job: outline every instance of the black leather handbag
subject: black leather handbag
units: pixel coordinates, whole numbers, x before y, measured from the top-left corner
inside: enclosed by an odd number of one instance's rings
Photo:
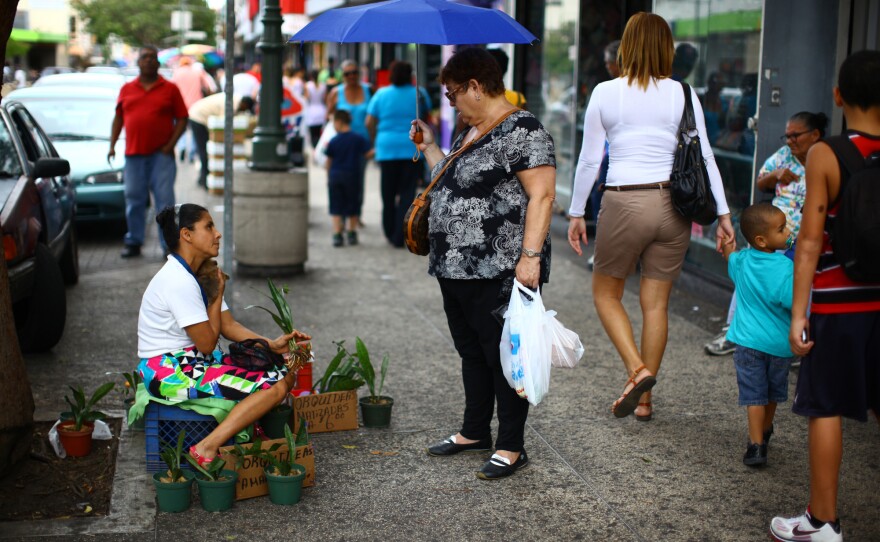
[[[284,359],[282,355],[276,353],[271,350],[267,341],[263,339],[247,339],[239,342],[234,342],[229,344],[229,358],[228,363],[249,371],[267,371],[276,369],[284,366]]]
[[[717,219],[717,209],[715,200],[710,189],[708,173],[701,149],[699,134],[691,136],[690,134],[696,132],[696,126],[690,88],[686,83],[682,82],[685,98],[685,106],[679,126],[678,144],[670,177],[670,192],[673,206],[683,217],[704,226],[711,224]]]

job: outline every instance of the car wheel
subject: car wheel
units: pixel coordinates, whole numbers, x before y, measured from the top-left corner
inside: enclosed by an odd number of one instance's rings
[[[79,271],[78,247],[76,231],[75,228],[71,228],[70,236],[66,247],[62,255],[60,263],[60,267],[63,278],[65,284],[72,285],[78,283]]]
[[[66,294],[63,276],[58,264],[53,257],[50,250],[44,245],[39,244],[35,252],[34,289],[30,297],[21,301],[24,305],[17,328],[20,347],[23,352],[40,352],[49,350],[59,342],[63,333],[66,319]]]

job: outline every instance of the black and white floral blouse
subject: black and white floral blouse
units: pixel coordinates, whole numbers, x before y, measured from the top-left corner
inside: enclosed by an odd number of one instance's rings
[[[551,136],[531,113],[517,110],[455,159],[430,194],[429,237],[430,242],[429,275],[450,279],[495,279],[512,277],[521,254],[528,198],[522,185],[516,176],[517,172],[545,165],[556,166],[554,144]],[[540,282],[548,282],[550,267],[550,239],[549,232],[542,248]],[[466,130],[454,142],[450,154],[461,147]],[[432,176],[437,174],[446,162],[446,157],[434,166]]]

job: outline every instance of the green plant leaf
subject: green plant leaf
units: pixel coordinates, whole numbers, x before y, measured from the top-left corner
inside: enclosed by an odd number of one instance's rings
[[[111,391],[115,385],[115,383],[111,381],[105,383],[95,390],[91,397],[86,405],[87,409],[93,406]]]
[[[246,307],[245,306],[245,310],[249,309],[254,308],[260,309],[268,313],[273,319],[276,324],[279,328],[284,329],[284,323],[282,319],[276,314],[270,310],[264,307],[256,305],[251,305]]]
[[[309,437],[307,429],[307,422],[304,417],[300,416],[299,419],[299,428],[295,440],[297,446],[307,445],[309,442]],[[290,461],[293,463],[293,460]]]
[[[321,379],[320,378],[310,391],[315,392],[316,389],[324,391],[330,377],[339,366],[346,354],[345,349],[341,347],[341,343],[337,343],[337,353],[331,361],[324,373]]]
[[[358,337],[356,337],[356,348],[358,360],[358,371],[366,383],[370,391],[371,397],[376,397],[375,388],[375,372],[369,357],[368,351],[362,340]]]
[[[342,375],[334,375],[330,380],[328,384],[325,388],[322,388],[322,392],[329,392],[346,391],[361,388],[365,383],[363,379]]]
[[[380,371],[380,378],[378,386],[378,395],[381,396],[382,390],[384,385],[384,381],[386,376],[389,362],[389,356],[386,354],[383,359]]]

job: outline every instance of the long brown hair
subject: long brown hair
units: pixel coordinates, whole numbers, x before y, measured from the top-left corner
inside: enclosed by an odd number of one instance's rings
[[[631,86],[634,80],[642,90],[646,89],[651,79],[660,79],[669,77],[672,73],[672,64],[674,56],[674,44],[672,35],[669,25],[662,17],[651,13],[639,12],[632,16],[627,23],[622,37],[618,54],[618,59],[622,77],[626,77]]]

